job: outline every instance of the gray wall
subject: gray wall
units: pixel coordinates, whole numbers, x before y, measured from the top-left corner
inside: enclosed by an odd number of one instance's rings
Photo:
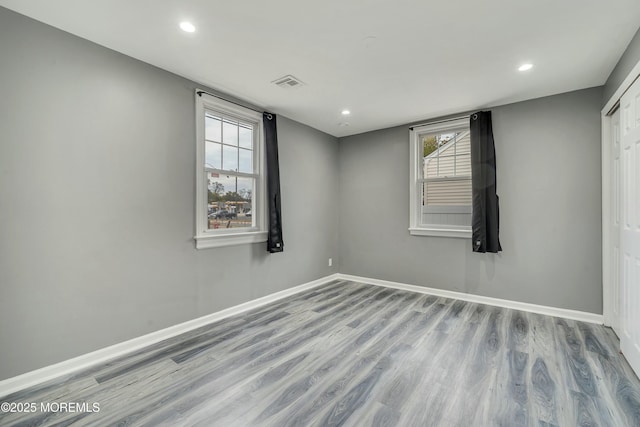
[[[612,72],[608,78],[604,87],[603,100],[604,105],[611,97],[636,64],[640,61],[640,30],[639,28],[635,35],[627,47],[625,51]]]
[[[270,255],[265,252],[265,243],[195,251],[194,246],[195,160],[194,83],[24,17],[0,7],[0,293],[0,380],[337,272],[337,211],[333,203],[338,181],[337,139],[282,117],[279,123],[285,253]],[[334,268],[326,266],[329,256],[334,257]]]
[[[493,121],[497,158],[498,193],[500,197],[502,254],[472,254],[470,239],[409,236],[409,128],[402,126],[340,139],[340,272],[374,278],[602,314],[601,256],[600,113],[603,88],[595,88],[493,108]]]

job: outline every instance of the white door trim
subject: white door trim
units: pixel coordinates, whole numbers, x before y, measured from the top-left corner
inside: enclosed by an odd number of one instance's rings
[[[602,259],[603,310],[604,324],[608,327],[615,323],[612,317],[613,310],[612,293],[613,286],[612,282],[613,278],[612,275],[611,256],[613,249],[610,226],[612,213],[611,175],[612,165],[611,146],[612,142],[611,133],[611,117],[607,116],[608,110],[601,113],[602,127],[602,144],[601,148],[602,168]]]
[[[633,83],[640,74],[640,60],[638,62],[623,81],[618,88],[607,102],[601,111],[602,114],[605,115],[609,112]]]
[[[612,319],[613,313],[613,288],[612,279],[613,271],[610,260],[613,249],[612,240],[610,229],[612,210],[611,177],[612,164],[611,149],[612,140],[611,123],[611,118],[608,114],[640,74],[640,62],[639,60],[633,68],[601,110],[602,136],[601,152],[602,160],[602,262],[603,308],[604,325],[608,326],[615,324],[620,324]]]

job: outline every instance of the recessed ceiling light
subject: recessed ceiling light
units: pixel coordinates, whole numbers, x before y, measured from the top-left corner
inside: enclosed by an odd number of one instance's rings
[[[524,63],[526,64],[522,64],[518,69],[520,71],[525,71],[530,70],[533,66],[533,64],[529,63]]]
[[[341,114],[346,116],[351,114],[350,110],[348,110],[346,109],[342,111]]]
[[[186,22],[180,22],[180,27],[183,31],[191,33],[195,32],[196,28],[195,27],[192,23],[184,21]]]

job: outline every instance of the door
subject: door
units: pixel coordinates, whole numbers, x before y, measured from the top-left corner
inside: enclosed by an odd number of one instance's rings
[[[611,174],[611,200],[612,206],[610,218],[610,227],[611,245],[610,260],[611,272],[610,281],[611,285],[610,294],[610,325],[614,330],[618,336],[622,336],[620,327],[621,317],[620,307],[621,303],[620,296],[620,240],[621,182],[620,178],[621,170],[621,165],[620,156],[621,152],[620,117],[620,111],[619,107],[611,117],[611,157],[612,161]]]
[[[621,322],[621,350],[636,373],[640,375],[640,79],[637,79],[620,100],[621,140],[621,181],[622,185],[621,204],[622,221],[620,225],[620,270]]]

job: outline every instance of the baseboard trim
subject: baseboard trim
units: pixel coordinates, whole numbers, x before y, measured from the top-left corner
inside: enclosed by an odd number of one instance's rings
[[[337,273],[316,280],[259,298],[207,315],[107,347],[70,359],[13,377],[0,382],[0,397],[67,375],[72,374],[79,371],[127,354],[145,347],[237,314],[245,312],[339,279]]]
[[[603,315],[579,311],[539,305],[433,288],[345,274],[337,273],[307,283],[253,300],[201,317],[98,350],[14,377],[0,381],[0,397],[49,381],[62,376],[68,375],[138,350],[145,347],[237,314],[245,312],[336,280],[350,281],[403,290],[495,306],[513,309],[598,324],[604,324]]]
[[[432,288],[364,277],[344,274],[337,274],[338,279],[348,281],[352,281],[403,290],[477,303],[513,309],[557,317],[597,324],[604,324],[604,319],[603,315],[592,313],[533,304],[471,294]]]

